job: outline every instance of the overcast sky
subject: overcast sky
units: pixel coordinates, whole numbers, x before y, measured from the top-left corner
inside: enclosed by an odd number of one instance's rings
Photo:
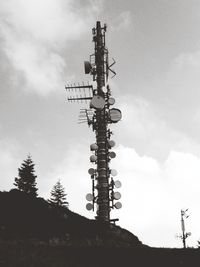
[[[99,19],[108,25],[106,39],[110,54],[117,62],[114,68],[117,73],[116,77],[109,82],[116,101],[115,107],[122,109],[123,119],[113,128],[117,157],[111,162],[111,167],[118,170],[118,178],[124,186],[121,188],[123,209],[114,212],[113,217],[119,217],[119,225],[133,232],[142,242],[152,246],[181,247],[181,240],[174,237],[181,233],[180,220],[180,210],[188,207],[190,216],[186,221],[186,230],[192,233],[187,245],[196,247],[200,236],[200,74],[200,0],[106,0],[83,0],[0,0],[0,133],[0,168],[1,190],[10,190],[13,186],[14,179],[18,174],[17,169],[30,152],[35,165],[40,196],[47,198],[52,187],[59,178],[66,189],[71,210],[91,218],[95,215],[85,209],[85,194],[91,191],[91,181],[87,171],[92,166],[89,160],[90,154],[89,145],[96,140],[94,134],[86,124],[78,124],[79,109],[86,106],[68,103],[64,86],[69,82],[91,81],[91,77],[84,75],[83,61],[88,60],[93,51],[92,35],[91,30]]]

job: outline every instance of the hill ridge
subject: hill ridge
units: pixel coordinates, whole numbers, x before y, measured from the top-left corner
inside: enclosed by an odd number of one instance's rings
[[[40,197],[36,198],[29,195],[16,189],[13,189],[8,192],[0,192],[0,240],[33,240],[43,242],[49,242],[53,244],[65,244],[69,246],[102,247],[138,247],[142,246],[142,242],[133,234],[127,230],[113,224],[109,224],[89,219],[72,211],[65,207],[57,207]]]

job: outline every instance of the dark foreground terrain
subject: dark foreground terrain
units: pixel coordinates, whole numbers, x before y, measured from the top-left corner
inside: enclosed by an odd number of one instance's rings
[[[17,190],[12,190],[9,192],[0,192],[0,267],[13,267],[17,266],[22,267],[79,267],[84,266],[88,267],[93,266],[109,266],[124,267],[129,266],[144,267],[148,266],[161,267],[165,266],[169,267],[176,266],[186,267],[200,266],[200,249],[177,249],[151,248],[142,244],[142,242],[133,234],[128,231],[117,226],[103,223],[88,219],[75,213],[64,207],[57,207],[40,198],[34,198],[24,193]]]
[[[37,245],[24,244],[18,245],[9,243],[0,245],[0,266],[17,267],[83,267],[102,267],[106,266],[124,267],[128,266],[145,267],[149,266],[156,267],[171,267],[175,266],[186,267],[200,266],[200,251],[193,249],[182,250],[174,249],[164,249],[142,248],[91,248],[81,247],[83,248],[68,247],[63,245],[53,246],[43,244]]]

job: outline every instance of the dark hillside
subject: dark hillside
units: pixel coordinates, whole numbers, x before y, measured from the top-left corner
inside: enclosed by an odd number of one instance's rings
[[[35,198],[17,190],[12,190],[9,192],[0,192],[0,267],[83,267],[108,267],[125,267],[130,266],[143,267],[147,267],[151,266],[156,267],[187,267],[200,266],[200,249],[166,249],[152,248],[142,245],[138,238],[128,231],[117,226],[97,223],[97,221],[90,220],[73,212],[66,208],[58,208],[50,204],[42,198]]]
[[[138,238],[129,232],[117,226],[100,223],[94,220],[90,220],[71,211],[64,207],[57,207],[40,198],[31,197],[31,196],[15,189],[8,192],[0,192],[0,238],[3,240],[15,240],[32,239],[49,243],[65,244],[71,246],[116,246],[129,247],[140,246],[142,245]]]

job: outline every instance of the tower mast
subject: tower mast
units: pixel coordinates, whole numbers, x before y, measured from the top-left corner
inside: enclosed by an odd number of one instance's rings
[[[96,168],[90,168],[88,172],[91,176],[92,182],[92,194],[87,194],[86,199],[93,202],[87,204],[86,207],[89,210],[94,210],[96,204],[96,219],[100,221],[109,222],[119,220],[117,219],[110,219],[110,212],[111,208],[121,208],[121,203],[119,202],[114,203],[114,200],[120,199],[121,195],[119,192],[114,192],[114,187],[119,188],[122,184],[118,181],[114,181],[112,176],[116,176],[116,171],[109,168],[110,160],[116,156],[115,152],[109,150],[116,144],[113,140],[110,140],[112,133],[109,128],[109,124],[118,122],[121,118],[121,110],[114,108],[109,108],[115,103],[115,99],[111,97],[111,92],[108,81],[109,72],[116,74],[111,68],[114,64],[115,60],[110,66],[108,60],[108,50],[106,47],[105,40],[106,24],[102,28],[100,21],[97,20],[96,27],[92,29],[94,46],[94,53],[90,57],[90,61],[85,61],[85,74],[91,74],[93,77],[93,81],[96,82],[96,89],[94,89],[92,85],[70,85],[66,86],[66,90],[72,92],[77,89],[84,90],[83,95],[68,98],[69,101],[76,102],[83,101],[81,100],[89,101],[90,104],[89,109],[81,110],[81,122],[87,121],[88,125],[91,125],[96,137],[96,142],[90,146],[93,155],[90,157],[90,161],[96,164]]]
[[[97,218],[104,221],[110,221],[110,209],[109,204],[110,206],[109,195],[109,177],[108,156],[107,133],[106,108],[105,104],[103,110],[96,110],[96,140],[98,148],[97,151],[97,184],[98,196],[97,200],[98,210]],[[94,32],[95,52],[96,73],[97,89],[97,95],[101,96],[105,101],[105,95],[103,91],[103,86],[105,86],[105,72],[104,68],[105,62],[105,54],[108,52],[105,48],[105,28],[102,29],[99,20],[96,25],[96,29]]]

